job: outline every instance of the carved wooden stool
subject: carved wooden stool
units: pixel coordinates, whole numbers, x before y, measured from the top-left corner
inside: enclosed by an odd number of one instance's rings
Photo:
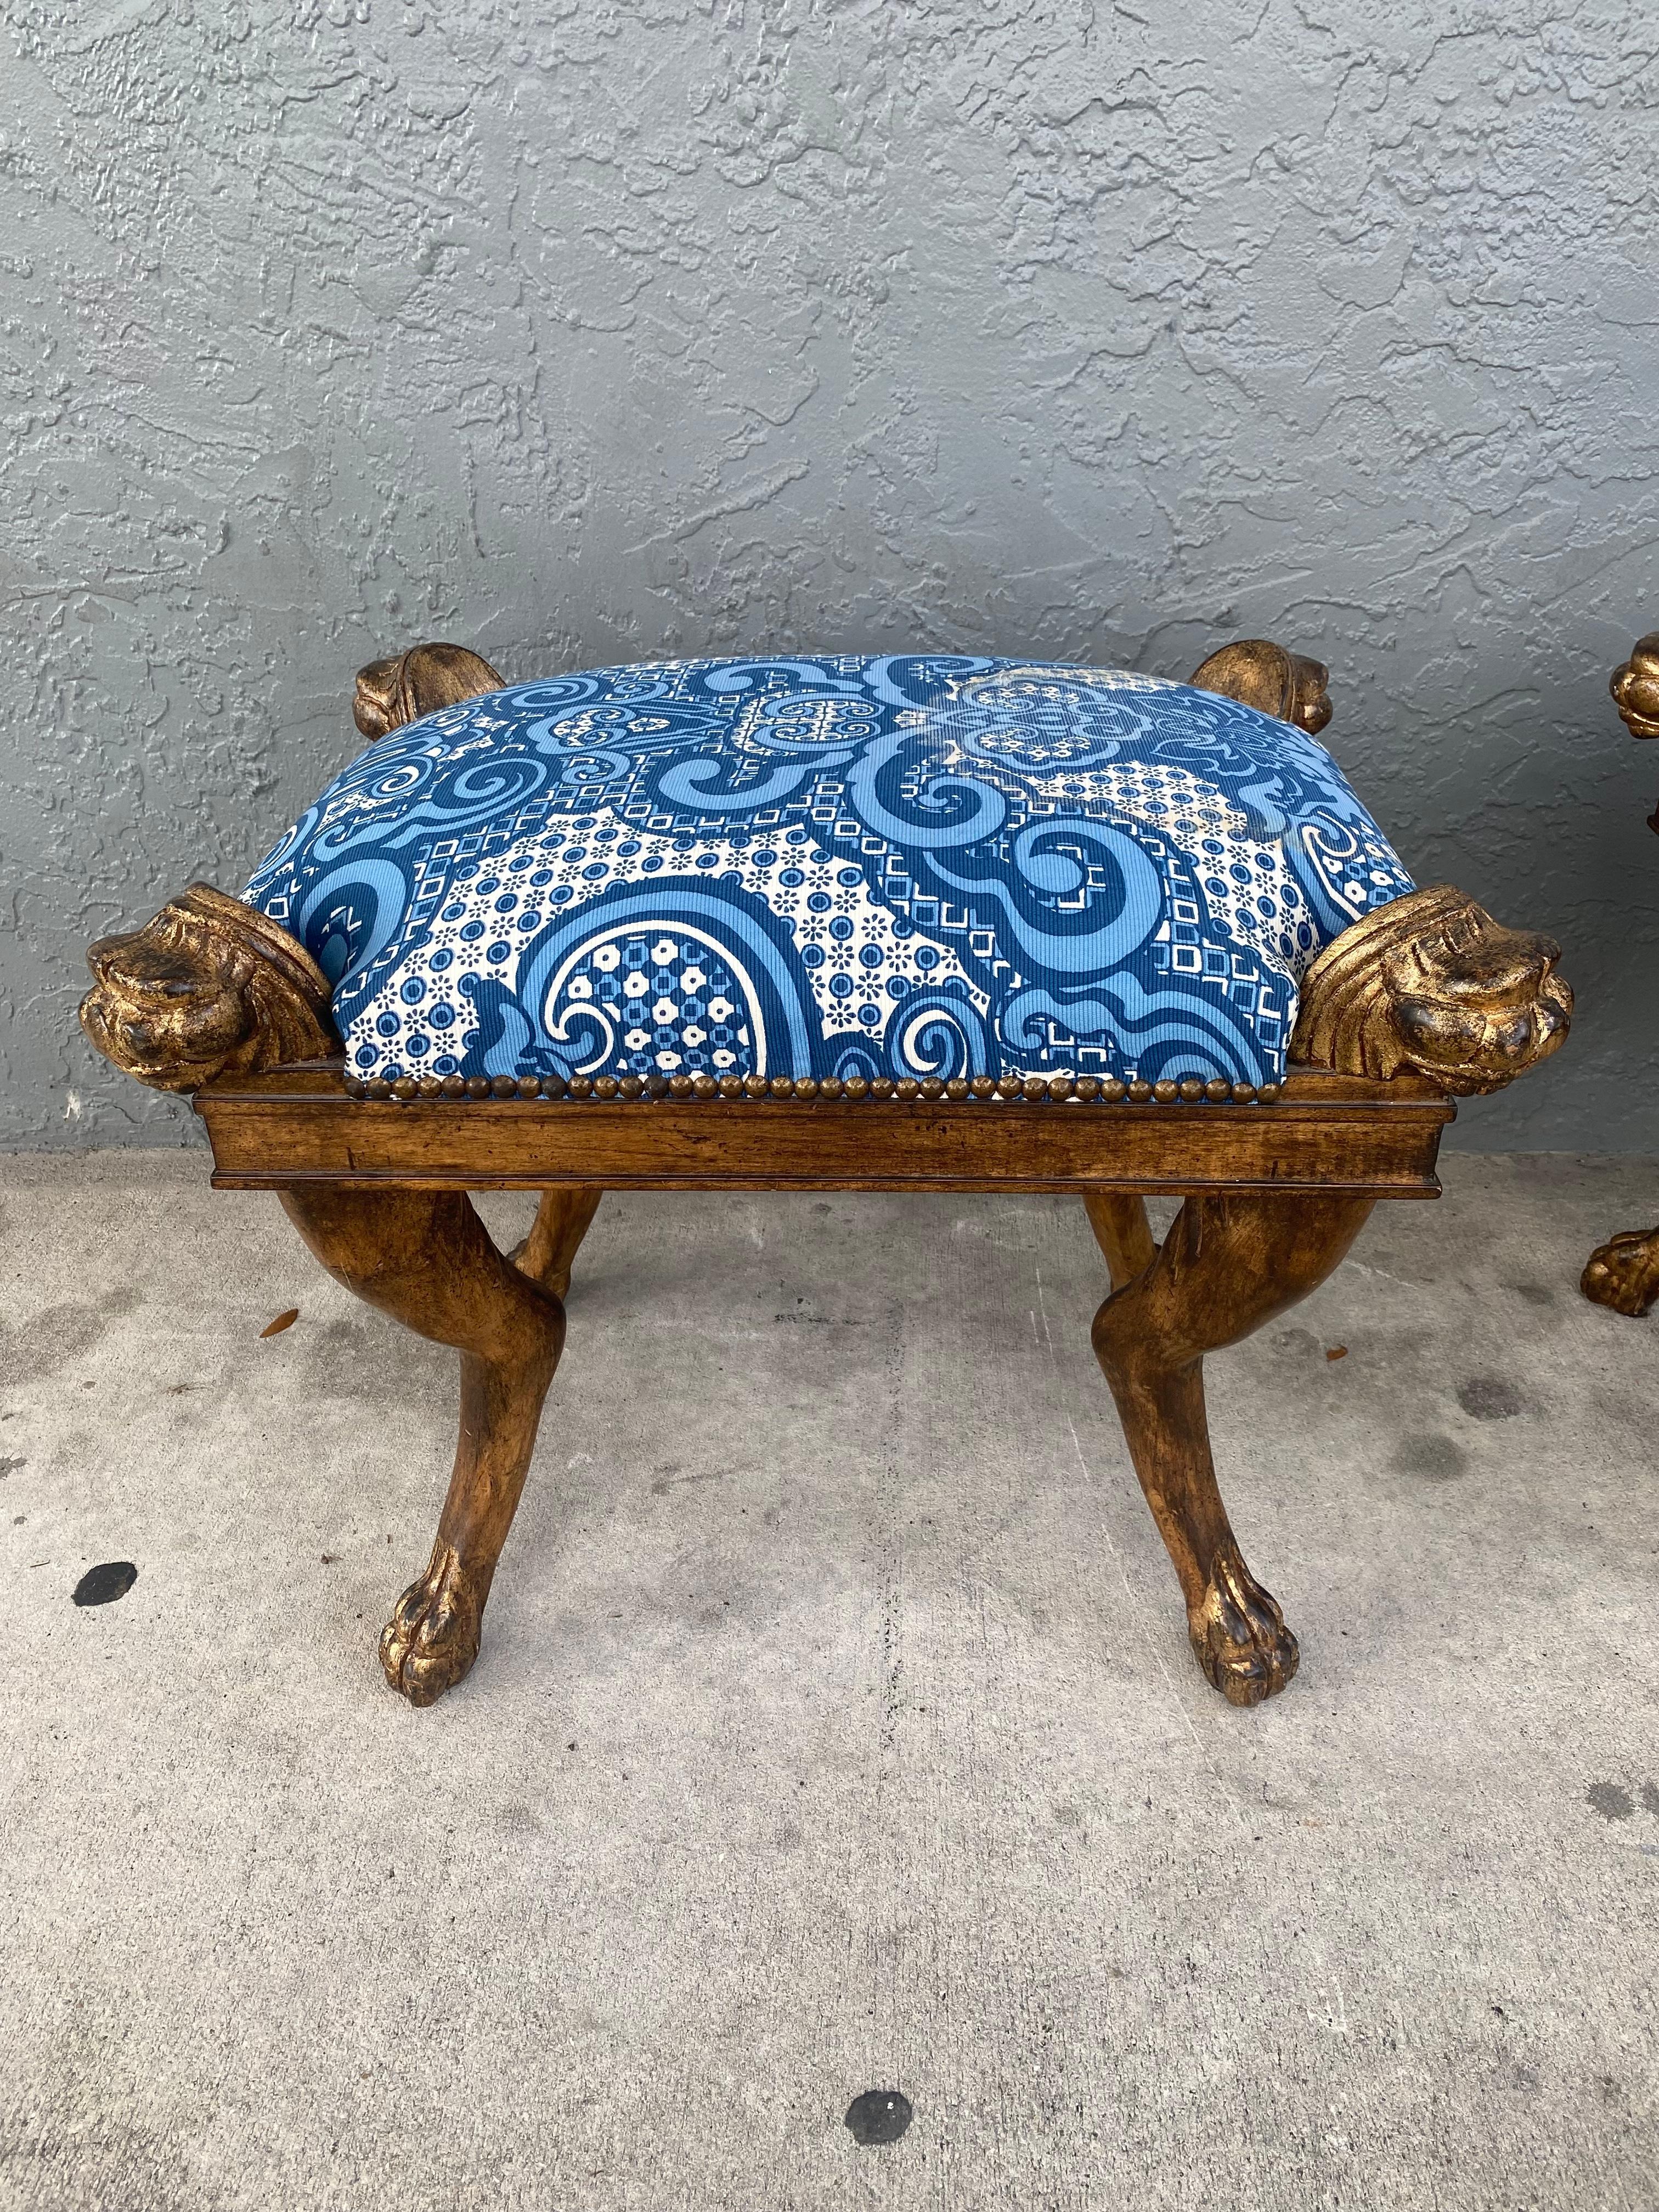
[[[193,1093],[214,1146],[216,1187],[273,1188],[322,1265],[362,1297],[462,1354],[461,1438],[430,1564],[399,1600],[380,1645],[388,1681],[421,1705],[465,1675],[560,1353],[571,1264],[605,1188],[1075,1192],[1085,1200],[1112,1279],[1092,1332],[1142,1485],[1181,1581],[1194,1650],[1211,1682],[1239,1705],[1276,1693],[1296,1671],[1297,1644],[1243,1559],[1216,1485],[1206,1429],[1201,1362],[1301,1298],[1339,1264],[1377,1199],[1436,1195],[1436,1151],[1455,1096],[1497,1089],[1563,1041],[1572,1004],[1550,940],[1504,929],[1449,886],[1417,890],[1315,734],[1329,718],[1323,668],[1256,640],[1219,651],[1184,686],[1121,672],[932,654],[663,662],[512,686],[469,651],[428,644],[360,674],[355,717],[371,744],[290,830],[238,899],[198,884],[135,933],[94,945],[82,1023],[96,1047],[142,1081]],[[479,1188],[540,1189],[535,1227],[510,1256],[495,1247],[465,1194]],[[1161,1248],[1150,1234],[1144,1194],[1186,1200]]]
[[[1631,1317],[1645,1317],[1659,1297],[1659,1227],[1647,1231],[1619,1232],[1593,1252],[1580,1281],[1585,1297]],[[1644,739],[1659,738],[1659,633],[1650,633],[1637,641],[1630,658],[1613,672],[1609,687],[1621,718],[1632,736]],[[1658,805],[1648,823],[1659,833]]]

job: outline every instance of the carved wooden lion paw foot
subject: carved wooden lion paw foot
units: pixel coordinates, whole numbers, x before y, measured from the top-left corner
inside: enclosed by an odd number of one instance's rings
[[[1278,1602],[1256,1582],[1239,1558],[1218,1562],[1199,1608],[1189,1615],[1189,1637],[1200,1664],[1211,1683],[1234,1705],[1250,1706],[1281,1692],[1296,1674],[1300,1650],[1294,1634],[1286,1627]]]
[[[440,1545],[422,1577],[403,1592],[380,1638],[380,1657],[389,1684],[416,1706],[428,1706],[469,1674],[480,1646],[483,1603],[455,1553]]]
[[[1620,1233],[1593,1252],[1580,1280],[1584,1297],[1630,1317],[1646,1316],[1659,1297],[1659,1230]]]

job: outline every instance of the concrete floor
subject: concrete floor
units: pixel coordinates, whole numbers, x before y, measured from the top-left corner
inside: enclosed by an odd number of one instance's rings
[[[1592,1242],[1659,1216],[1659,1163],[1449,1158],[1444,1203],[1386,1206],[1330,1285],[1210,1370],[1218,1457],[1247,1554],[1302,1637],[1303,1673],[1280,1700],[1241,1714],[1203,1683],[1087,1337],[1103,1277],[1079,1207],[1054,1200],[611,1198],[580,1261],[566,1356],[471,1680],[423,1713],[383,1688],[374,1647],[388,1603],[425,1557],[453,1447],[453,1360],[359,1306],[318,1271],[267,1196],[210,1194],[200,1155],[0,1163],[4,1267],[0,1504],[0,2204],[131,2212],[386,2206],[793,2212],[832,2207],[1649,2208],[1659,2205],[1659,1667],[1655,1653],[1656,1329],[1585,1305],[1574,1284]],[[901,2142],[861,2148],[842,2120],[859,2091],[898,2087],[915,2107]],[[90,1564],[126,1559],[139,1577],[120,1602],[78,1610],[70,1591]]]

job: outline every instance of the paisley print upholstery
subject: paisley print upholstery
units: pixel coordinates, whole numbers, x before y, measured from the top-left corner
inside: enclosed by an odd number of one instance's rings
[[[329,787],[254,872],[246,899],[302,940],[330,978],[349,1071],[362,1077],[707,1073],[864,1077],[1072,1073],[1261,1083],[1281,1076],[1302,975],[1322,946],[1358,917],[1413,888],[1400,862],[1326,750],[1290,725],[1193,687],[1111,670],[920,653],[655,661],[520,684],[435,712],[373,743]]]

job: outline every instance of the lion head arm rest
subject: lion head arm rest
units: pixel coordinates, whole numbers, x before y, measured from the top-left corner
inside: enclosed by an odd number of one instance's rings
[[[1567,1036],[1572,1012],[1572,991],[1557,972],[1560,948],[1546,936],[1505,928],[1455,888],[1443,884],[1413,891],[1365,915],[1327,945],[1304,976],[1290,1056],[1295,1063],[1388,1080],[1402,1069],[1418,1072],[1451,1096],[1495,1092],[1558,1048]]]
[[[187,1093],[223,1073],[246,1073],[337,1054],[341,1047],[331,1015],[331,984],[301,944],[256,909],[203,883],[173,898],[138,930],[100,939],[86,956],[95,982],[79,1008],[82,1025],[92,1044],[118,1067],[155,1088]],[[463,647],[435,641],[368,665],[357,674],[353,711],[358,730],[371,740],[433,711],[502,688],[503,679],[488,662]]]
[[[1317,735],[1331,720],[1332,707],[1328,694],[1328,671],[1322,663],[1293,653],[1268,640],[1237,640],[1206,658],[1188,679],[1193,686],[1225,696],[1292,724],[1310,735]]]
[[[1628,659],[1612,673],[1609,688],[1618,710],[1632,736],[1643,739],[1659,738],[1659,631],[1638,638]],[[1650,827],[1659,833],[1659,806],[1648,818]]]
[[[1644,739],[1659,738],[1659,631],[1644,635],[1634,644],[1630,657],[1613,672],[1608,687],[1618,710],[1632,735]]]
[[[490,664],[465,647],[434,641],[414,647],[401,655],[371,662],[357,672],[353,707],[354,719],[360,733],[372,740],[439,708],[505,688],[505,679]]]
[[[331,1014],[331,986],[302,945],[255,909],[205,884],[197,884],[169,902],[141,928],[94,942],[86,956],[95,982],[80,1006],[80,1023],[92,1044],[117,1066],[152,1087],[190,1092],[221,1073],[251,1073],[279,1065],[331,1056],[341,1049]]]

